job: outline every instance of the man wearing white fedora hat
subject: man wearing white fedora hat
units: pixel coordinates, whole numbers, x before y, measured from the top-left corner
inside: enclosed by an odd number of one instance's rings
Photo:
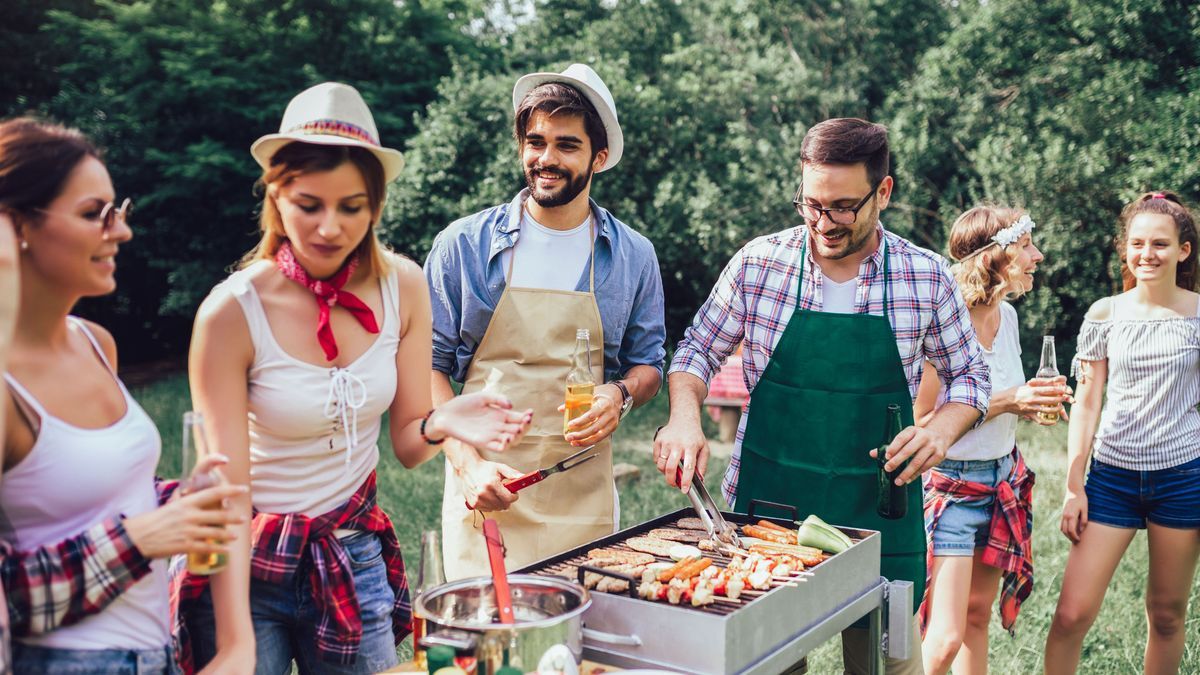
[[[521,442],[501,454],[483,451],[452,441],[446,443],[447,471],[442,515],[447,577],[458,578],[487,573],[483,533],[476,526],[476,509],[500,521],[512,569],[613,532],[618,520],[609,438],[626,412],[653,397],[659,389],[665,350],[664,302],[660,274],[652,243],[589,198],[592,176],[615,167],[623,153],[623,138],[612,95],[596,73],[586,65],[574,64],[561,73],[535,73],[520,78],[513,91],[514,130],[526,186],[512,200],[456,221],[438,236],[424,267],[432,294],[434,346],[433,388],[435,404],[454,397],[450,379],[463,383],[463,392],[477,391],[488,385],[511,398],[515,406],[535,410],[533,424]],[[571,368],[578,329],[587,329],[595,390],[591,411],[571,421],[566,434],[561,420],[565,380]],[[503,482],[557,462],[593,444],[599,458],[515,494]]]

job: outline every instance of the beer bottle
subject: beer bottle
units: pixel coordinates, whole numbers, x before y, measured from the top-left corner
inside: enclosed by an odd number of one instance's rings
[[[571,369],[567,375],[565,396],[564,435],[569,431],[567,425],[574,419],[588,412],[593,402],[595,383],[590,362],[590,337],[588,329],[577,329],[576,341]]]
[[[1053,335],[1046,335],[1043,339],[1043,343],[1039,368],[1036,374],[1036,378],[1054,378],[1059,376],[1056,361],[1055,343]],[[1038,412],[1038,417],[1041,422],[1049,424],[1056,424],[1060,415],[1056,412]]]
[[[903,428],[900,405],[890,403],[887,408],[887,416],[884,439],[877,451],[877,475],[878,479],[877,512],[881,517],[892,520],[903,518],[907,510],[907,485],[896,486],[895,481],[902,471],[901,466],[890,472],[884,468],[887,461],[886,449]]]
[[[415,597],[432,590],[446,583],[437,530],[428,530],[422,533]],[[426,651],[420,642],[426,631],[426,618],[420,615],[418,608],[414,602],[412,617],[412,627],[414,658],[415,665],[427,669],[433,673],[435,669],[428,664]]]

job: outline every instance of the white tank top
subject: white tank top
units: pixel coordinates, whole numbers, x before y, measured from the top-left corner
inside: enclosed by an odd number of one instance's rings
[[[22,550],[55,544],[80,533],[112,516],[137,516],[158,507],[154,479],[162,443],[154,423],[113,373],[125,400],[126,414],[112,425],[101,429],[82,429],[53,416],[12,376],[5,372],[4,378],[23,406],[35,412],[41,426],[29,455],[4,476],[0,492],[0,537]],[[61,649],[156,649],[169,643],[169,610],[166,560],[152,560],[150,574],[135,583],[98,614],[39,636],[19,638],[25,644]],[[82,322],[69,316],[70,324],[83,332],[110,373],[112,369],[98,343]]]
[[[1025,384],[1026,380],[1022,367],[1017,312],[1007,301],[1000,304],[1000,324],[991,350],[985,349],[980,345],[983,356],[990,370],[992,396],[998,392]],[[963,461],[997,460],[1010,454],[1015,444],[1018,416],[1009,412],[994,417],[969,430],[947,450],[947,459]],[[945,389],[940,396],[945,397]]]
[[[381,280],[383,315],[380,333],[370,347],[346,368],[316,366],[286,354],[272,333],[261,300],[251,281],[255,266],[234,273],[218,287],[228,287],[243,309],[254,348],[254,360],[249,372],[248,401],[252,499],[255,509],[270,513],[297,513],[312,517],[324,514],[347,501],[377,466],[379,454],[377,443],[382,417],[394,399],[397,387],[396,358],[399,342],[398,280],[395,270]],[[316,340],[314,324],[311,337]]]

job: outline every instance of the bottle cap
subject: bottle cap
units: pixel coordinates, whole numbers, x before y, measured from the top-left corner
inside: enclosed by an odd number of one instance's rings
[[[454,666],[455,650],[451,647],[443,645],[440,645],[431,647],[426,650],[426,658],[429,673],[435,673],[439,670]]]

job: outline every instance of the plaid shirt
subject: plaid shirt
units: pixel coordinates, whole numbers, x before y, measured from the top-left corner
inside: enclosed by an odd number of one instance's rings
[[[362,621],[349,559],[341,542],[333,533],[339,528],[372,532],[380,536],[389,584],[395,593],[392,622],[395,644],[399,645],[411,629],[411,607],[401,550],[390,519],[376,503],[376,474],[374,470],[350,499],[339,508],[314,518],[296,514],[256,513],[253,519],[251,537],[251,574],[254,579],[274,584],[292,584],[302,564],[308,573],[312,599],[322,614],[316,629],[317,650],[323,661],[344,665],[355,663],[362,634]],[[186,673],[194,672],[187,622],[190,607],[207,587],[209,577],[188,574],[184,557],[178,555],[171,564],[171,603],[179,660]]]
[[[5,593],[12,634],[17,637],[46,633],[60,627],[74,624],[101,611],[124,591],[150,572],[150,560],[141,555],[126,532],[120,518],[110,518],[69,539],[31,551],[15,551],[6,543],[0,542],[0,553],[3,557],[0,572]]]
[[[998,611],[1004,628],[1012,634],[1021,603],[1027,598],[1033,589],[1032,534],[1033,517],[1031,495],[1035,480],[1035,473],[1028,468],[1020,452],[1013,448],[1014,466],[1008,479],[1000,482],[994,488],[981,483],[951,479],[934,469],[926,473],[924,511],[927,536],[931,537],[944,510],[951,504],[977,502],[989,497],[995,497],[987,546],[983,550],[981,558],[984,564],[1003,570],[1003,584]],[[926,591],[919,610],[922,634],[927,624],[929,583],[927,578]],[[933,546],[927,548],[927,570],[931,570],[933,563]]]
[[[802,226],[754,239],[731,258],[679,344],[669,372],[689,372],[708,384],[725,360],[744,339],[743,375],[747,389],[752,393],[797,305],[803,310],[819,310],[823,306],[822,277],[808,249],[802,262],[799,257],[808,229]],[[989,374],[957,285],[941,257],[877,226],[878,234],[886,240],[889,272],[887,314],[894,333],[911,394],[915,398],[926,358],[935,366],[950,401],[968,404],[986,414],[990,393]],[[860,264],[854,312],[884,315],[883,252],[882,246]],[[747,400],[722,488],[728,504],[734,505],[740,465],[741,446],[751,407]],[[803,269],[803,296],[797,299],[797,271]]]

